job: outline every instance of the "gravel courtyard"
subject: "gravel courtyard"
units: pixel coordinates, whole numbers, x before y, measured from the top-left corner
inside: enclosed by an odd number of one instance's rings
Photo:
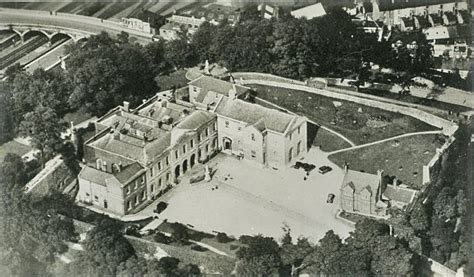
[[[233,157],[221,154],[209,162],[210,167],[217,170],[211,182],[203,182],[195,184],[181,183],[169,200],[169,207],[160,215],[161,219],[165,218],[169,221],[176,221],[193,225],[196,229],[208,232],[216,231],[223,232],[237,237],[244,234],[250,235],[261,234],[279,239],[284,234],[281,228],[285,224],[290,227],[295,238],[301,235],[308,237],[315,242],[324,236],[327,230],[332,229],[342,237],[346,237],[353,228],[335,218],[339,205],[339,188],[343,177],[342,170],[327,160],[324,154],[313,148],[307,155],[304,161],[317,166],[304,181],[305,172],[301,169],[288,168],[276,170],[246,161],[240,161]],[[328,165],[332,167],[332,171],[324,175],[318,174],[317,169],[320,165]],[[335,202],[331,204],[325,202],[329,193],[336,194]]]

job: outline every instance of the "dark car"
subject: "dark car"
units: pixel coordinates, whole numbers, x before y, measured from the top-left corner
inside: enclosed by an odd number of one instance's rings
[[[328,166],[323,166],[319,168],[318,172],[322,174],[325,174],[333,170],[332,169],[332,168]]]
[[[333,203],[335,196],[334,194],[330,193],[329,195],[328,193],[327,202],[328,203]]]
[[[154,212],[159,214],[160,213],[167,208],[168,204],[168,203],[162,201],[158,203],[155,210],[154,211]]]

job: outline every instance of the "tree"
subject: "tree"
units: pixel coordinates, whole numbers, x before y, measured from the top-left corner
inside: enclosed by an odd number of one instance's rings
[[[279,253],[279,246],[271,237],[263,237],[261,234],[253,237],[241,237],[239,240],[247,245],[240,248],[236,253],[238,260],[236,267],[237,274],[243,276],[267,276],[279,272],[281,264],[281,259]]]
[[[14,186],[18,186],[23,187],[27,182],[27,174],[25,165],[22,158],[15,154],[7,153],[3,161],[0,165],[0,179],[4,185]]]
[[[429,219],[426,211],[424,206],[422,205],[417,205],[413,210],[410,215],[410,219],[409,221],[414,230],[418,232],[422,232],[428,229],[429,225]]]
[[[377,276],[409,276],[413,273],[414,269],[412,261],[413,259],[413,253],[396,238],[387,235],[383,235],[376,238],[372,246],[371,272]]]
[[[289,276],[298,276],[299,271],[303,268],[307,267],[309,265],[303,261],[314,251],[314,249],[307,239],[302,237],[298,239],[296,244],[293,245],[289,227],[284,229],[285,233],[282,242],[280,254],[282,262],[284,269],[282,270],[289,272]]]
[[[189,234],[187,228],[183,224],[175,222],[171,224],[172,232],[172,238],[176,241],[184,241],[188,239],[189,238]]]
[[[72,108],[85,108],[86,111],[94,115],[101,115],[117,105],[121,104],[124,100],[129,101],[133,105],[140,104],[143,99],[155,93],[157,87],[154,79],[156,72],[152,67],[152,63],[143,47],[126,41],[123,35],[120,42],[112,38],[105,32],[90,38],[83,48],[75,47],[69,48],[70,55],[67,62],[68,70],[68,75],[74,87],[69,102]]]
[[[8,82],[13,82],[17,74],[24,72],[24,70],[23,65],[22,67],[20,63],[15,63],[7,68],[5,71],[5,77],[6,77]]]
[[[74,262],[72,268],[72,272],[82,272],[86,275],[116,275],[118,269],[122,269],[118,266],[125,262],[130,258],[135,256],[135,251],[130,243],[120,232],[120,226],[116,223],[110,220],[104,220],[87,233],[87,237],[83,244],[84,245],[84,249],[77,261]]]
[[[2,107],[0,110],[0,145],[10,140],[15,136],[16,123],[15,116],[16,118],[16,113],[14,109],[14,104],[12,100],[13,95],[12,93],[13,89],[12,86],[5,82],[1,82],[0,85],[0,103],[2,103]]]
[[[61,133],[64,129],[64,126],[54,110],[48,107],[38,106],[32,111],[25,114],[20,126],[20,133],[26,137],[30,137],[30,140],[33,146],[40,151],[40,160],[43,166],[48,158],[52,156],[56,149],[56,147],[62,143]]]
[[[174,67],[178,69],[191,66],[197,64],[197,57],[192,46],[191,46],[189,42],[189,38],[185,35],[180,35],[178,38],[167,42],[165,45],[165,60]]]

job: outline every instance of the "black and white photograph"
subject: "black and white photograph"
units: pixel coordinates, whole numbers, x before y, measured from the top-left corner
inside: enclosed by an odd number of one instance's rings
[[[471,58],[473,51],[471,0],[290,0],[10,1],[0,0],[0,276],[5,277],[179,277],[218,276],[251,277],[373,277],[377,276],[454,277],[474,276],[472,253],[472,201],[474,166],[474,100]]]

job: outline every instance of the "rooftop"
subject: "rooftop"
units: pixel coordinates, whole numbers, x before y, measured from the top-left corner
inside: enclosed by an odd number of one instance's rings
[[[197,102],[202,102],[209,91],[212,91],[225,96],[229,96],[229,91],[234,89],[234,84],[218,79],[203,75],[188,83],[191,85],[201,88],[201,92],[196,99]],[[235,85],[235,89],[237,90],[236,96],[241,95],[247,92],[249,89],[245,87],[239,85]]]
[[[343,183],[343,187],[348,185],[353,188],[355,192],[359,192],[367,188],[373,193],[376,192],[380,184],[379,176],[373,174],[352,170],[348,170],[344,177]]]
[[[224,97],[216,109],[216,113],[224,116],[230,118],[251,124],[256,124],[256,128],[262,128],[262,123],[268,129],[280,133],[284,133],[293,122],[296,121],[297,117],[293,115],[272,109],[267,108],[238,99],[231,99]]]
[[[381,11],[395,10],[399,9],[410,8],[416,7],[425,6],[437,5],[445,3],[451,3],[454,1],[452,0],[376,0],[377,5],[378,4],[380,12]]]
[[[295,10],[291,11],[291,15],[297,18],[303,18],[303,17],[309,20],[316,17],[320,17],[326,15],[326,12],[322,4],[323,3],[317,3],[312,5],[311,5]]]
[[[384,192],[383,191],[383,196],[391,200],[407,204],[409,204],[415,196],[416,192],[415,190],[405,188],[397,186],[387,185],[387,186]]]

